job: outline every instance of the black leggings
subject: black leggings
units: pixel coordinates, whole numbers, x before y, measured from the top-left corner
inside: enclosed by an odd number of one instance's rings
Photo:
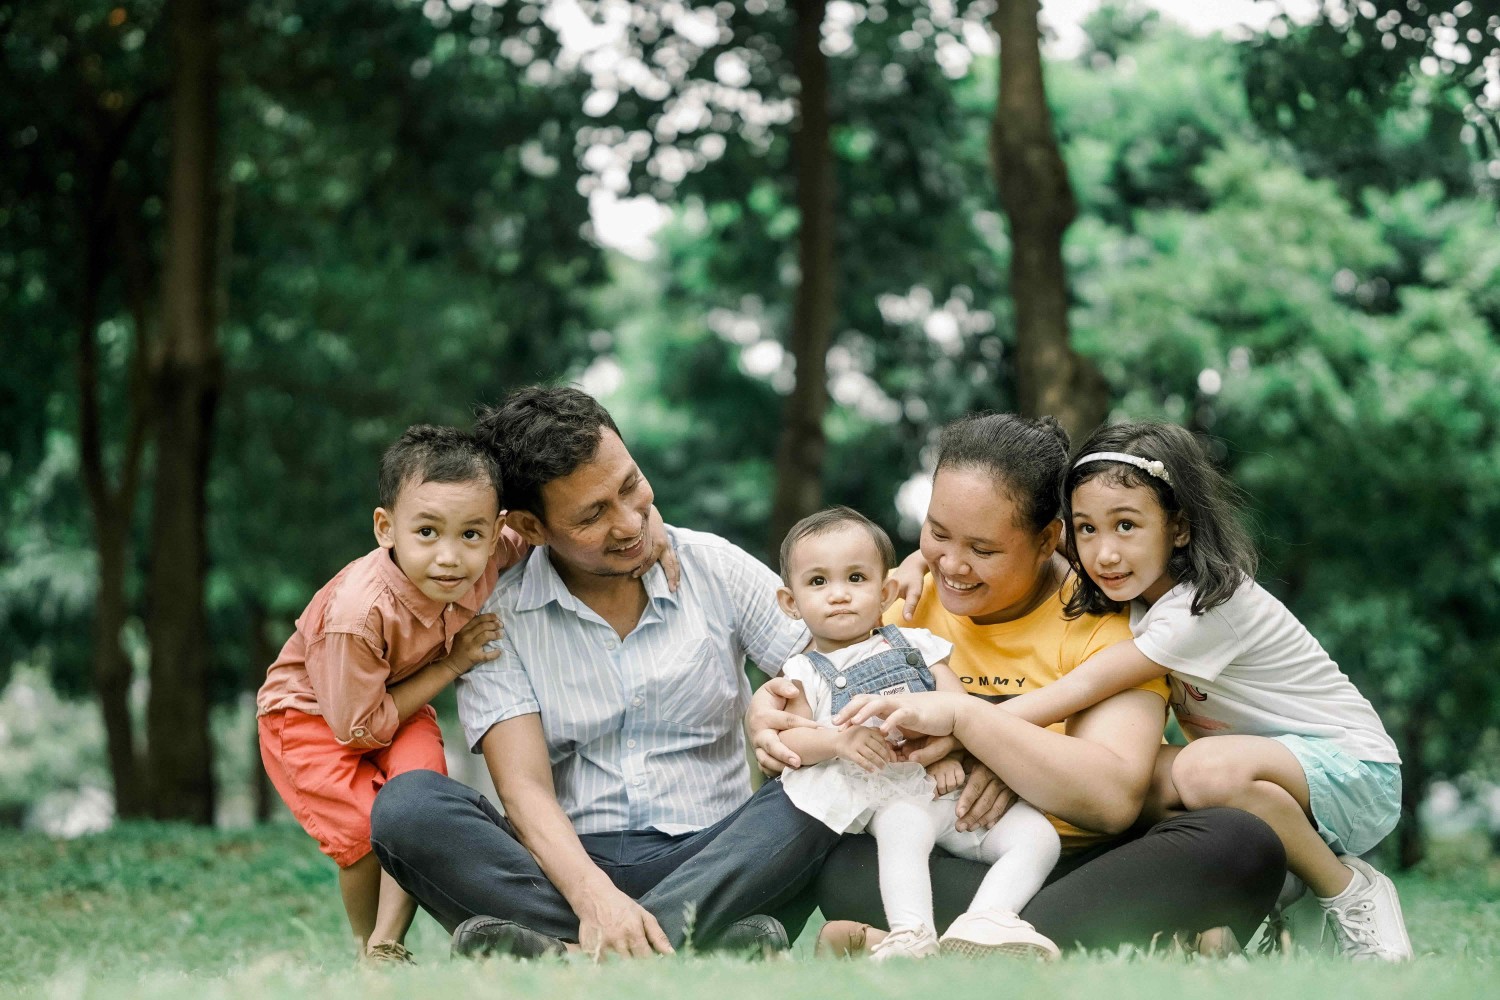
[[[1275,902],[1285,877],[1285,852],[1270,826],[1251,814],[1227,807],[1188,812],[1098,846],[1065,854],[1042,888],[1020,914],[1061,947],[1110,948],[1125,943],[1149,946],[1156,937],[1229,925],[1241,943],[1247,942]],[[865,835],[845,837],[828,857],[815,888],[819,905],[826,919],[852,919],[884,928],[874,838]],[[935,915],[939,931],[967,908],[989,867],[983,863],[959,859],[937,850],[931,860]]]

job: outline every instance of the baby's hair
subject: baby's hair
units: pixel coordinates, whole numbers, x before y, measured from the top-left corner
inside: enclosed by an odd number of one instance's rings
[[[883,564],[882,569],[888,571],[896,566],[896,557],[893,544],[888,534],[878,525],[864,515],[847,506],[837,505],[828,507],[800,520],[788,532],[780,548],[780,567],[783,583],[790,585],[790,565],[791,557],[797,543],[805,538],[826,534],[846,525],[852,525],[862,528],[869,534],[879,553]]]
[[[1069,468],[1062,493],[1068,557],[1073,563],[1079,585],[1065,606],[1068,617],[1115,612],[1122,606],[1110,600],[1090,577],[1077,560],[1072,495],[1081,485],[1098,478],[1119,487],[1143,487],[1151,491],[1168,517],[1178,516],[1189,531],[1189,543],[1172,551],[1166,570],[1177,583],[1191,583],[1195,591],[1190,612],[1196,616],[1227,601],[1242,584],[1255,577],[1257,558],[1253,545],[1238,517],[1239,493],[1215,467],[1197,437],[1180,426],[1155,421],[1107,425],[1095,430],[1079,448],[1073,459],[1099,453],[1121,453],[1161,463],[1166,479],[1120,460],[1100,459]]]
[[[498,406],[480,408],[474,432],[505,470],[509,509],[526,511],[544,519],[541,489],[548,483],[567,476],[596,457],[605,428],[620,434],[609,412],[588,394],[569,386],[550,386],[533,385],[511,391]]]
[[[378,491],[379,505],[389,512],[394,510],[401,489],[410,482],[462,483],[476,481],[486,482],[494,488],[499,508],[503,494],[499,468],[492,456],[476,437],[458,428],[422,424],[409,427],[383,454],[380,465]]]
[[[1006,492],[1017,507],[1018,526],[1038,533],[1059,516],[1058,496],[1068,460],[1069,437],[1059,422],[1051,416],[1028,418],[1009,413],[983,412],[960,417],[943,428],[935,474],[947,467],[979,469],[989,474]]]

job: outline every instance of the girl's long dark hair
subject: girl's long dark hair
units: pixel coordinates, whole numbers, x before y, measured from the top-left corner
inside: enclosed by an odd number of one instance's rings
[[[1227,601],[1240,586],[1254,579],[1258,559],[1247,532],[1239,521],[1239,492],[1217,471],[1197,437],[1182,427],[1168,423],[1142,422],[1108,425],[1095,430],[1075,452],[1063,484],[1062,501],[1067,553],[1079,582],[1065,609],[1067,617],[1118,612],[1122,606],[1110,600],[1089,576],[1077,557],[1072,501],[1073,492],[1084,483],[1102,477],[1112,485],[1150,489],[1168,516],[1177,515],[1189,530],[1189,543],[1173,551],[1166,569],[1176,582],[1194,586],[1191,614],[1198,615]],[[1079,458],[1099,452],[1118,452],[1162,463],[1171,483],[1127,463],[1102,459],[1077,465]]]

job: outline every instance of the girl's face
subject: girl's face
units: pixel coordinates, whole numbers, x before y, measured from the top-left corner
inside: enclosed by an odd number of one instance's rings
[[[985,625],[1012,620],[1029,610],[1043,581],[1042,571],[1055,551],[1062,526],[1056,520],[1040,533],[1019,526],[1016,506],[999,483],[989,473],[977,468],[945,467],[936,474],[929,510],[921,532],[920,549],[932,572],[939,600],[947,611]]]
[[[1078,486],[1072,494],[1072,526],[1078,559],[1084,570],[1112,602],[1125,603],[1139,597],[1153,604],[1177,582],[1167,573],[1168,562],[1175,549],[1187,545],[1190,534],[1180,517],[1166,515],[1154,492],[1143,486],[1123,486],[1111,483],[1105,476],[1098,476]]]

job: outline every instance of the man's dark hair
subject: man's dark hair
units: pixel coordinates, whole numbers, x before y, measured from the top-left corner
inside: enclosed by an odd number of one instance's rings
[[[990,475],[1016,506],[1018,527],[1038,533],[1059,516],[1060,487],[1067,467],[1069,438],[1055,417],[1028,418],[1009,413],[981,412],[959,418],[946,425],[941,433],[936,473],[947,467],[976,468]]]
[[[489,452],[474,435],[456,428],[421,424],[409,427],[383,454],[380,465],[378,491],[379,505],[389,512],[394,510],[401,489],[409,482],[458,483],[476,481],[487,481],[495,490],[498,510],[503,494],[499,469]]]
[[[790,558],[796,543],[806,538],[825,534],[847,525],[859,526],[869,533],[880,555],[884,570],[889,571],[897,564],[894,547],[888,535],[881,527],[859,512],[847,506],[838,505],[829,507],[802,519],[791,528],[780,547],[780,567],[783,583],[790,585]]]
[[[541,492],[547,483],[567,476],[596,456],[604,428],[620,434],[610,414],[591,396],[573,387],[532,385],[511,391],[498,406],[479,409],[474,432],[505,473],[507,509],[527,511],[545,520]]]

